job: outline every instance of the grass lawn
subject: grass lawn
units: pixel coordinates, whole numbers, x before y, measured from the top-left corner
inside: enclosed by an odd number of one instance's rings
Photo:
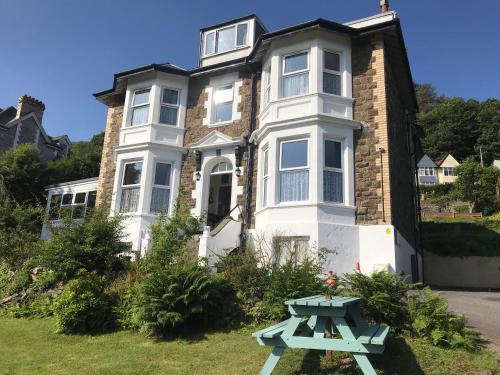
[[[422,232],[423,246],[427,250],[440,255],[451,256],[500,256],[500,220],[496,220],[487,218],[436,218],[422,223]]]
[[[156,341],[128,332],[119,332],[95,336],[66,336],[54,333],[53,319],[18,320],[9,318],[0,318],[0,374],[196,374],[257,374],[270,351],[268,347],[260,347],[251,336],[252,329],[241,329],[227,332],[209,333],[198,337],[178,339],[169,341]],[[438,349],[421,340],[393,338],[388,343],[385,353],[371,358],[377,369],[383,374],[476,374],[483,370],[500,371],[500,356],[490,351],[475,353]],[[294,350],[287,350],[275,374],[361,374],[354,366],[342,370],[322,363],[319,352]],[[336,361],[340,362],[340,356],[336,356]]]

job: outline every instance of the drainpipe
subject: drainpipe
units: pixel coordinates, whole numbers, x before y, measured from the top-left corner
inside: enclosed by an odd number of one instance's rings
[[[245,205],[243,213],[244,217],[242,229],[240,236],[240,246],[243,251],[245,247],[247,238],[246,237],[245,230],[250,229],[251,217],[251,207],[253,184],[254,153],[255,145],[249,141],[247,144],[246,183]],[[249,136],[252,134],[256,126],[256,110],[257,84],[256,86],[258,70],[250,68],[251,74],[251,110],[249,124]]]

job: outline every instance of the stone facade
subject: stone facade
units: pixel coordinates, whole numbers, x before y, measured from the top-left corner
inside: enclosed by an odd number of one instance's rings
[[[14,145],[15,138],[16,134],[16,126],[12,126],[14,127],[7,128],[5,129],[0,127],[0,152],[4,151],[13,147]]]
[[[100,205],[104,203],[109,203],[113,190],[114,181],[116,166],[116,159],[115,150],[119,144],[119,134],[122,123],[125,95],[117,95],[111,99],[108,105],[105,133],[101,161],[97,193],[96,204]]]

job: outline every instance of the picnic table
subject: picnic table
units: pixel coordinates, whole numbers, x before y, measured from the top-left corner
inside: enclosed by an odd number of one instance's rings
[[[265,375],[271,374],[286,348],[297,348],[306,349],[340,351],[352,353],[359,366],[365,375],[375,375],[376,373],[368,359],[366,354],[381,354],[384,349],[384,343],[390,328],[384,325],[369,327],[363,319],[361,314],[360,299],[353,297],[339,297],[327,298],[323,294],[309,297],[286,301],[292,318],[253,333],[260,345],[266,345],[274,347],[259,374]],[[325,332],[327,328],[338,332],[337,338],[325,338]]]

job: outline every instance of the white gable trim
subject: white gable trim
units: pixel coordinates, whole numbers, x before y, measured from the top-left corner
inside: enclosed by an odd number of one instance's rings
[[[197,150],[202,150],[219,148],[224,147],[234,146],[242,144],[241,138],[237,137],[233,138],[222,133],[216,130],[214,130],[204,137],[198,142],[194,143],[188,147],[192,149]]]

